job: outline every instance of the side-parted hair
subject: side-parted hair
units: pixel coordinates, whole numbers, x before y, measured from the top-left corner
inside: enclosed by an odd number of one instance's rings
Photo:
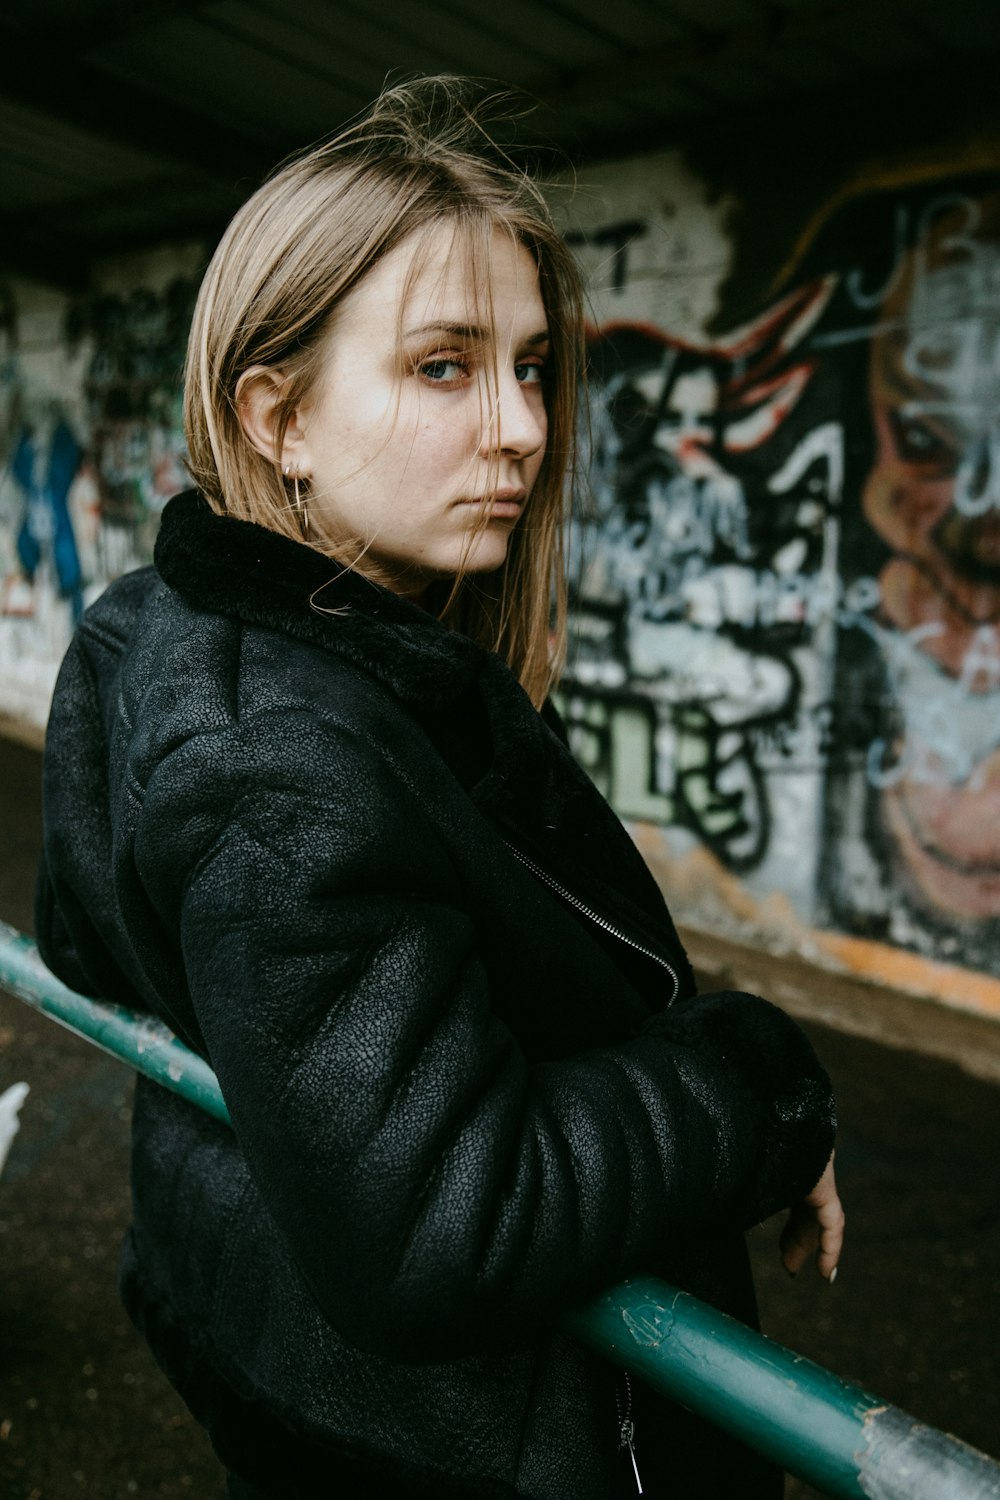
[[[548,435],[544,460],[524,516],[511,534],[505,564],[492,575],[462,574],[440,597],[441,618],[502,656],[538,705],[558,675],[564,657],[566,612],[563,543],[574,451],[576,401],[584,369],[583,300],[576,263],[553,224],[540,188],[496,143],[489,124],[509,100],[463,78],[439,75],[388,87],[368,110],[339,133],[281,166],[236,214],[213,257],[201,287],[190,336],[186,371],[185,416],[190,471],[213,509],[303,541],[280,458],[287,423],[315,386],[323,358],[323,337],[340,302],[385,255],[406,240],[450,224],[468,261],[472,286],[491,326],[490,249],[498,229],[526,248],[536,263],[551,340],[544,385]],[[241,375],[258,364],[275,369],[284,377],[275,417],[275,458],[258,453],[243,430],[236,394]],[[346,567],[359,559],[336,555]]]

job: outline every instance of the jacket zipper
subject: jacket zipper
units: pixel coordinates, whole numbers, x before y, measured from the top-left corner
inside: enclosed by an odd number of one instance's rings
[[[678,995],[680,986],[676,971],[669,962],[660,955],[631,937],[560,884],[557,880],[514,845],[505,841],[513,855],[540,880],[554,891],[571,906],[605,931],[648,958],[667,971],[673,982],[673,991],[667,1004],[672,1004]]]
[[[627,1452],[630,1458],[638,1494],[642,1496],[644,1492],[636,1460],[634,1444],[634,1422],[632,1418],[632,1390],[628,1372],[622,1371],[627,1395],[624,1410],[617,1389],[616,1393],[616,1402],[619,1426],[619,1447],[622,1452]]]
[[[679,981],[675,970],[666,959],[631,937],[568,890],[545,870],[513,844],[505,840],[506,846],[523,865],[571,906],[604,930],[653,961],[669,973],[673,982],[673,992],[667,1004],[672,1004],[679,992]],[[624,1411],[616,1391],[616,1400],[620,1449],[629,1455],[639,1496],[644,1493],[636,1460],[634,1445],[634,1423],[632,1419],[632,1397],[631,1384],[627,1372],[623,1372],[627,1395]]]

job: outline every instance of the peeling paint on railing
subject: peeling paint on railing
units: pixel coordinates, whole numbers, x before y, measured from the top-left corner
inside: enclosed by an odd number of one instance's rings
[[[864,1414],[862,1441],[855,1453],[862,1491],[867,1500],[994,1500],[1000,1492],[1000,1469],[994,1461],[957,1439],[924,1424],[893,1406],[878,1406]]]
[[[217,1080],[208,1063],[185,1047],[166,1026],[148,1015],[137,1015],[125,1008],[79,995],[61,983],[47,970],[31,940],[0,921],[0,985],[32,1007],[156,1081],[183,1094],[215,1118],[228,1122],[229,1117]]]

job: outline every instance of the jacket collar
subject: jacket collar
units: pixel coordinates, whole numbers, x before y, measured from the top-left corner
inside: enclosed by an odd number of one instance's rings
[[[281,632],[338,654],[383,683],[433,728],[446,708],[465,714],[471,692],[484,705],[490,740],[488,768],[470,792],[480,806],[535,827],[587,826],[586,808],[602,807],[587,777],[547,727],[503,661],[401,597],[350,570],[342,569],[314,549],[250,522],[217,515],[198,491],[190,490],[172,498],[164,509],[154,553],[155,567],[165,582],[195,608],[236,617],[248,624]]]
[[[238,617],[247,624],[279,630],[311,644],[336,651],[386,683],[403,702],[422,708],[441,708],[455,699],[474,683],[489,654],[466,637],[449,629],[417,606],[349,569],[342,569],[314,549],[250,522],[217,515],[199,493],[192,489],[174,497],[164,509],[154,554],[155,567],[165,582],[195,608]]]
[[[478,806],[499,822],[511,842],[573,888],[586,889],[627,928],[640,920],[646,944],[662,947],[663,901],[650,875],[613,813],[563,743],[552,733],[501,659],[390,591],[349,570],[341,569],[315,550],[252,523],[215,514],[197,490],[176,495],[164,508],[153,560],[163,581],[197,609],[228,615],[338,653],[385,684],[434,731],[452,717],[468,713],[471,694],[482,704],[488,719],[490,751],[486,772],[468,791]]]

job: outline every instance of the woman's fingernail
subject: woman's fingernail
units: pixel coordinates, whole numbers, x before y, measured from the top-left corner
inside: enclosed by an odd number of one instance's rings
[[[828,1277],[828,1284],[832,1285],[836,1281],[838,1272],[838,1267],[835,1266]]]

